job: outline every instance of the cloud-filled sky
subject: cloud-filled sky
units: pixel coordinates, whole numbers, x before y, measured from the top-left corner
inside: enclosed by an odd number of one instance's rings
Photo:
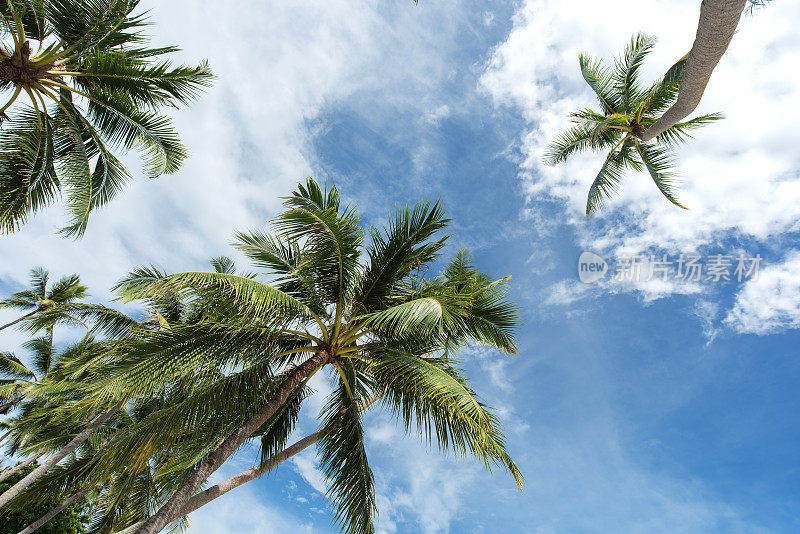
[[[727,119],[697,132],[695,140],[677,152],[685,212],[664,201],[646,174],[629,174],[620,193],[589,221],[583,216],[587,190],[604,157],[588,153],[555,168],[541,164],[541,154],[552,136],[566,126],[568,112],[594,104],[578,70],[577,54],[584,51],[610,62],[636,31],[659,39],[643,70],[643,79],[652,81],[690,48],[696,27],[699,1],[455,0],[449,2],[388,0],[207,3],[144,1],[155,24],[150,30],[157,43],[182,45],[181,60],[192,63],[208,58],[218,80],[191,108],[171,114],[192,156],[179,173],[152,180],[136,177],[120,197],[93,217],[85,237],[78,242],[53,236],[66,217],[57,205],[37,215],[17,235],[0,237],[0,294],[20,289],[32,266],[45,265],[56,275],[79,272],[97,301],[109,302],[113,283],[135,266],[151,263],[172,271],[205,268],[210,257],[234,253],[229,244],[235,231],[259,228],[280,208],[280,198],[306,176],[333,179],[346,199],[357,203],[367,224],[381,224],[396,204],[440,197],[454,220],[450,249],[470,247],[479,265],[494,276],[513,275],[513,296],[525,311],[518,356],[509,357],[476,348],[461,355],[477,390],[497,409],[528,483],[520,494],[505,473],[486,474],[476,462],[439,454],[402,431],[386,413],[369,414],[367,449],[376,475],[381,533],[742,532],[797,532],[800,483],[797,379],[800,375],[800,132],[800,74],[800,10],[791,2],[776,1],[744,18],[729,50],[714,73],[698,113],[723,111]],[[236,490],[192,515],[189,534],[336,532],[312,448],[269,475]],[[660,279],[630,283],[610,279],[588,286],[577,279],[577,258],[589,249],[618,266],[621,255],[661,258],[687,254],[763,257],[758,276],[720,281]],[[224,466],[218,478],[252,467],[253,450],[245,450]],[[301,431],[313,432],[319,404],[313,398],[301,421]],[[20,350],[21,334],[0,331],[0,349]],[[329,384],[320,376],[314,387],[323,393]],[[135,153],[125,160],[138,171]]]

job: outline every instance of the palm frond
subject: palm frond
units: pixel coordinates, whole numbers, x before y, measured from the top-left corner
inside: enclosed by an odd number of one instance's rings
[[[662,79],[654,83],[647,91],[644,96],[646,110],[642,117],[653,122],[659,118],[663,112],[671,106],[676,100],[685,69],[686,62],[688,58],[688,54],[673,65],[667,72]]]
[[[53,122],[49,114],[25,107],[13,117],[0,138],[0,232],[11,233],[25,223],[28,216],[49,204],[56,196],[60,188],[60,183],[54,168]]]
[[[281,235],[290,241],[305,241],[304,251],[306,260],[311,264],[316,276],[316,283],[320,297],[330,303],[341,303],[351,286],[358,269],[359,248],[364,234],[359,224],[359,220],[352,209],[340,213],[332,207],[321,209],[311,209],[304,207],[294,207],[281,214],[274,223]],[[300,196],[291,197],[286,201],[288,206],[307,204],[311,205],[315,202]],[[324,204],[330,206],[335,202],[338,207],[338,193],[334,194],[335,188],[331,188]]]
[[[25,380],[34,380],[36,377],[34,373],[29,369],[11,352],[0,352],[0,375],[11,378]]]
[[[235,265],[232,259],[228,257],[224,256],[214,257],[210,262],[216,272],[224,274],[235,274],[236,270]]]
[[[141,110],[132,99],[123,93],[117,92],[112,93],[104,89],[98,89],[89,94],[92,98],[88,105],[87,116],[109,142],[127,149],[139,147],[143,155],[145,167],[149,177],[153,178],[165,173],[170,174],[176,172],[187,155],[185,149],[180,142],[168,118],[151,111]]]
[[[686,121],[677,123],[655,138],[656,144],[668,147],[675,147],[686,142],[692,138],[691,132],[694,130],[715,122],[724,118],[724,115],[720,113],[711,113],[702,115]]]
[[[22,346],[27,350],[31,352],[33,360],[32,365],[37,372],[39,377],[45,377],[49,372],[54,359],[54,353],[52,331],[40,337],[26,341]]]
[[[612,76],[613,82],[613,93],[619,100],[621,108],[627,113],[634,112],[633,104],[640,99],[642,92],[638,85],[638,72],[645,58],[650,52],[655,44],[655,39],[643,34],[635,34],[627,45],[622,56],[616,62],[614,72]]]
[[[268,270],[278,276],[276,286],[280,290],[298,298],[309,306],[315,313],[324,315],[326,312],[321,298],[317,292],[314,273],[311,263],[306,261],[302,250],[296,240],[288,241],[260,232],[237,232],[234,245],[257,266]]]
[[[589,150],[595,150],[610,146],[620,137],[620,131],[606,128],[598,128],[602,123],[578,125],[571,127],[556,137],[549,146],[543,157],[544,162],[549,165],[554,165],[567,160],[573,153]]]
[[[419,295],[406,301],[375,312],[358,317],[354,319],[366,327],[395,336],[400,336],[412,333],[417,333],[424,336],[435,335],[446,330],[457,330],[460,320],[465,314],[468,303],[465,299],[443,295]]]
[[[135,286],[129,283],[118,284],[117,288],[121,290],[123,298],[131,300],[146,296],[155,297],[173,292],[179,293],[192,292],[222,292],[234,300],[252,314],[266,319],[272,313],[276,313],[285,320],[303,320],[311,317],[308,306],[293,296],[269,284],[240,275],[214,272],[185,272],[165,276],[154,280],[144,286],[135,287],[142,293],[133,291]]]
[[[81,237],[85,231],[92,205],[92,173],[90,167],[90,155],[85,144],[84,131],[76,116],[78,112],[71,103],[71,95],[67,92],[62,91],[61,100],[63,106],[56,112],[56,152],[62,157],[58,157],[59,171],[65,178],[65,184],[67,188],[68,210],[71,215],[71,221],[69,225],[61,229],[61,233],[66,236]]]
[[[364,442],[364,429],[361,421],[359,408],[364,399],[358,395],[356,374],[352,366],[343,365],[338,387],[331,396],[322,413],[323,421],[317,446],[320,456],[320,465],[328,483],[328,493],[335,507],[335,517],[348,534],[374,534],[374,527],[372,519],[377,509],[374,491],[374,479],[367,457]]]
[[[40,266],[32,269],[29,274],[30,279],[29,284],[31,291],[29,292],[34,299],[33,302],[36,302],[37,299],[46,299],[48,295],[47,289],[47,285],[49,278],[49,272],[44,268]]]
[[[668,150],[651,143],[636,142],[636,147],[637,151],[656,185],[663,195],[671,202],[682,209],[686,209],[677,199],[674,189],[675,187],[675,179],[674,175],[671,171],[673,164],[672,158]]]
[[[620,104],[618,101],[617,96],[613,91],[611,74],[601,61],[584,54],[579,54],[579,63],[582,75],[587,84],[592,88],[605,114],[612,114],[618,111]]]
[[[384,404],[402,420],[409,431],[414,424],[428,444],[435,439],[440,449],[452,449],[459,454],[471,454],[483,462],[488,470],[494,463],[509,470],[520,488],[522,484],[521,472],[506,452],[504,438],[499,428],[499,421],[477,397],[459,371],[451,365],[452,360],[439,358],[423,358],[405,353],[401,350],[386,350],[376,354],[370,368],[370,373],[375,379],[377,388],[385,391]]]
[[[59,304],[69,302],[85,297],[88,291],[86,287],[80,283],[80,276],[76,274],[68,275],[61,278],[54,283],[49,292],[46,293],[47,299]]]
[[[385,306],[397,283],[401,281],[416,268],[435,260],[449,235],[433,242],[428,242],[436,233],[445,228],[450,220],[444,218],[444,211],[439,203],[418,202],[411,211],[408,206],[397,210],[384,235],[375,230],[370,231],[371,243],[367,251],[369,256],[369,264],[359,281],[353,300],[358,313],[375,311]]]
[[[632,139],[627,139],[618,150],[614,150],[609,154],[591,186],[588,195],[586,213],[587,217],[597,210],[602,203],[604,199],[612,195],[615,191],[621,181],[625,165],[625,158],[624,154],[630,151],[635,143]]]

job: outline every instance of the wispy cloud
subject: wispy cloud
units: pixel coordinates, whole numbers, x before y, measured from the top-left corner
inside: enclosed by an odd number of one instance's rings
[[[762,270],[757,279],[750,280],[738,294],[734,306],[725,317],[725,322],[738,332],[764,335],[789,329],[800,328],[800,250],[788,252],[783,262],[768,266]]]

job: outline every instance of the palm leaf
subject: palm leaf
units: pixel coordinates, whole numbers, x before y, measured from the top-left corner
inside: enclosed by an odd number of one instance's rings
[[[636,147],[637,151],[656,185],[663,195],[671,202],[682,209],[686,209],[677,199],[674,191],[675,183],[675,179],[673,174],[670,170],[673,165],[671,157],[668,151],[652,144],[636,142]]]
[[[60,187],[53,163],[54,158],[52,118],[46,113],[27,108],[16,114],[0,138],[0,231],[11,233],[26,221],[28,215],[37,211],[51,202],[55,197]]]
[[[607,157],[591,186],[588,195],[586,213],[587,217],[597,210],[602,203],[604,199],[608,197],[614,193],[622,178],[622,174],[625,166],[623,153],[631,149],[634,143],[630,138],[624,142],[619,150],[612,151]]]
[[[724,118],[724,115],[720,113],[711,113],[702,115],[686,121],[677,123],[670,128],[666,130],[655,139],[656,144],[668,147],[675,147],[688,141],[692,136],[690,132],[694,130],[715,122]]]
[[[98,89],[89,94],[93,99],[89,102],[87,116],[109,142],[127,149],[139,147],[143,153],[145,165],[149,177],[153,178],[165,173],[169,174],[177,171],[186,156],[186,151],[178,139],[169,119],[154,112],[140,110],[134,101],[122,93],[113,93]]]
[[[415,422],[417,429],[429,443],[435,438],[440,449],[451,449],[460,454],[471,454],[483,462],[489,470],[493,464],[501,465],[510,471],[520,488],[522,483],[521,473],[505,450],[504,438],[499,428],[499,421],[476,397],[475,393],[456,369],[450,365],[450,360],[439,358],[422,358],[397,350],[387,350],[376,354],[369,370],[376,382],[376,387],[385,391],[384,404],[400,417],[408,431]]]
[[[338,387],[331,396],[322,413],[323,421],[317,446],[320,456],[321,469],[328,482],[328,493],[335,506],[335,517],[348,534],[374,534],[374,528],[372,519],[377,509],[374,491],[374,478],[368,461],[364,444],[364,432],[359,409],[364,399],[358,394],[356,373],[352,367],[344,364]]]
[[[615,69],[612,77],[613,81],[613,94],[619,99],[621,108],[627,113],[634,112],[633,106],[641,97],[641,91],[638,86],[638,72],[645,58],[650,52],[655,44],[654,38],[641,34],[634,35],[626,47],[622,56],[616,62]]]
[[[579,63],[582,75],[587,84],[591,87],[603,109],[604,114],[612,114],[618,111],[619,103],[612,89],[612,79],[610,74],[600,60],[596,60],[589,56],[584,54],[579,54]]]
[[[110,92],[123,92],[135,103],[154,108],[161,105],[176,103],[187,104],[197,97],[199,90],[209,85],[213,77],[207,64],[191,67],[186,66],[172,67],[168,62],[162,62],[152,65],[142,61],[141,53],[131,53],[127,51],[110,51],[104,50],[95,52],[83,58],[80,73],[75,79],[75,83],[85,91],[90,92],[97,88]]]
[[[33,380],[36,378],[34,373],[23,364],[13,353],[7,352],[0,352],[0,374],[16,379],[27,380]]]
[[[360,280],[353,299],[354,305],[359,313],[374,311],[385,306],[396,284],[407,276],[414,269],[435,260],[449,235],[431,243],[426,243],[437,232],[445,228],[450,219],[444,219],[444,211],[438,203],[432,205],[427,202],[419,202],[411,212],[407,206],[403,209],[397,209],[394,217],[384,235],[374,230],[370,232],[372,241],[368,250],[369,264]]]
[[[35,370],[39,373],[39,377],[44,377],[49,373],[54,357],[54,353],[52,336],[52,332],[43,336],[26,341],[22,346],[26,349],[33,353],[33,360],[32,364]]]

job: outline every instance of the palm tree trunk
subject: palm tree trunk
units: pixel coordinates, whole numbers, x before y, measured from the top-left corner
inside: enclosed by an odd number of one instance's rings
[[[700,16],[695,40],[687,60],[685,70],[676,102],[654,123],[645,130],[640,137],[642,141],[648,141],[659,135],[692,113],[699,103],[712,73],[717,64],[727,49],[736,29],[747,0],[702,0]]]
[[[36,455],[31,457],[12,468],[1,473],[0,474],[0,482],[1,482],[9,478],[19,472],[42,456],[44,455],[44,453],[40,453]]]
[[[23,400],[24,396],[24,395],[17,398],[2,405],[0,405],[0,414],[5,415],[8,409],[12,408],[17,404]],[[1,443],[2,439],[0,439]]]
[[[29,525],[19,532],[18,534],[31,534],[52,519],[62,511],[76,502],[81,500],[88,494],[92,487],[92,485],[88,485],[68,498],[60,504],[55,507],[35,522]]]
[[[262,408],[220,444],[198,467],[187,479],[184,483],[156,513],[130,532],[140,534],[157,534],[171,522],[173,517],[180,517],[181,513],[202,483],[212,474],[259,428],[284,404],[296,387],[315,371],[331,361],[327,351],[322,350],[292,370],[273,396]]]
[[[230,491],[261,476],[318,441],[321,433],[318,431],[297,441],[274,456],[262,467],[255,467],[234,476],[193,496],[181,510],[179,514],[169,519],[170,523],[185,516]],[[141,521],[115,534],[133,534],[145,521]],[[366,401],[360,410],[365,410],[381,397],[381,393]]]
[[[11,435],[14,429],[10,429],[4,434],[0,437],[0,443],[1,443]]]
[[[108,411],[99,416],[64,447],[16,484],[0,496],[0,508],[1,508],[47,471],[69,454],[73,452],[95,432],[98,428],[123,407],[127,399],[123,399],[116,404]]]
[[[264,467],[255,467],[234,476],[191,497],[178,514],[170,518],[169,522],[174,521],[198,509],[231,490],[236,488],[261,476],[278,465],[307,448],[318,440],[320,436],[320,432],[316,432],[291,445],[270,459]],[[116,534],[133,534],[144,522],[140,522],[121,531]],[[33,531],[23,531],[18,534],[26,534]]]
[[[8,327],[12,326],[29,317],[35,314],[40,311],[39,307],[31,312],[13,321],[2,326],[0,326],[0,330],[2,330]]]

